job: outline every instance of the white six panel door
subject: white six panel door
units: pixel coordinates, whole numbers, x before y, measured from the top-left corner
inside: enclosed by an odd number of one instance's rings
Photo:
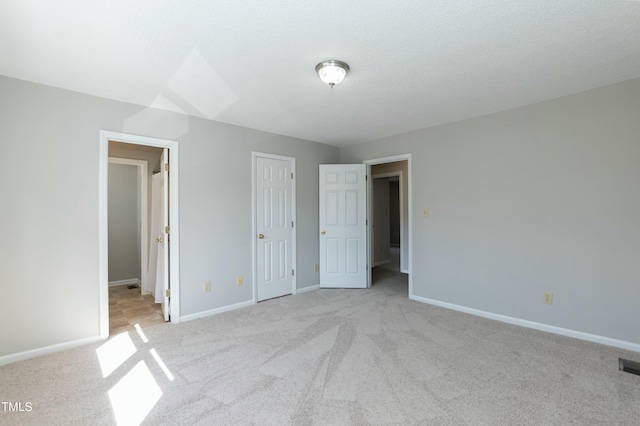
[[[292,293],[292,277],[293,273],[292,256],[292,196],[291,165],[289,161],[260,157],[256,158],[256,195],[257,265],[257,297],[258,301],[264,300],[285,295]]]
[[[170,237],[169,196],[169,188],[170,184],[169,179],[169,150],[165,148],[161,156],[161,172],[163,177],[162,182],[162,193],[163,224],[164,236],[162,239],[162,244],[164,248],[163,253],[163,267],[162,271],[164,279],[164,288],[163,301],[161,305],[163,316],[165,321],[169,321],[170,317],[170,300],[168,295],[170,288],[169,261],[170,257],[169,242]]]
[[[320,165],[319,188],[320,267],[320,288],[366,288],[367,284],[366,253],[366,169],[364,164],[354,164],[352,165]]]

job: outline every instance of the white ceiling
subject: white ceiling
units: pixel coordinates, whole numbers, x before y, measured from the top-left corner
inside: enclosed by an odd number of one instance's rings
[[[341,146],[486,114],[640,77],[640,1],[587,0],[489,1],[477,0],[353,0],[260,0],[248,1],[182,0],[2,0],[0,7],[0,74],[135,104],[156,107],[261,130]],[[321,83],[313,69],[318,62],[329,59],[345,60],[352,69],[344,82],[332,89]]]

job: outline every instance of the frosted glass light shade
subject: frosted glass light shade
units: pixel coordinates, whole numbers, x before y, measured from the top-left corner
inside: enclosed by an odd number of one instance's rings
[[[334,60],[330,60],[319,63],[316,67],[316,70],[321,80],[325,83],[332,87],[337,84],[343,81],[349,71],[349,66],[345,63],[341,61]]]

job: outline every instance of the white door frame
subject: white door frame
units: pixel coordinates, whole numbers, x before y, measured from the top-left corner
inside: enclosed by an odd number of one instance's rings
[[[362,161],[367,167],[367,176],[371,176],[371,166],[381,164],[403,161],[407,161],[407,181],[408,223],[407,241],[408,253],[407,271],[408,275],[408,296],[410,299],[413,295],[412,274],[413,255],[412,244],[412,175],[412,167],[411,154],[402,154],[398,155]],[[372,215],[371,206],[370,202],[373,182],[373,178],[368,181],[367,188],[367,224],[367,232],[368,273],[367,284],[369,288],[371,286],[372,276],[372,260],[371,253],[372,249],[371,245],[372,237],[371,233]],[[402,195],[402,186],[400,190]]]
[[[399,197],[400,231],[400,255],[402,259],[402,256],[404,251],[402,241],[403,243],[403,230],[406,225],[404,222],[403,194],[402,187],[403,189],[403,177],[401,171],[396,171],[392,172],[384,173],[372,175],[371,184],[373,186],[373,180],[382,178],[397,177],[399,178]],[[373,214],[373,196],[371,196],[368,201],[368,205],[372,210],[372,216]],[[373,238],[371,238],[372,244],[370,244],[370,250],[373,250]],[[373,252],[369,253],[370,259],[374,258]],[[373,194],[373,191],[370,192]]]
[[[294,177],[291,181],[292,185],[292,209],[291,216],[294,223],[292,230],[292,268],[296,273],[292,277],[292,295],[297,294],[297,277],[296,247],[297,238],[296,231],[298,224],[296,216],[296,185],[297,177],[295,167],[295,158],[259,152],[252,152],[252,194],[251,198],[252,202],[252,233],[251,237],[252,245],[252,299],[254,304],[258,302],[257,279],[257,243],[256,239],[257,229],[257,184],[256,180],[257,157],[286,161],[290,163],[292,172]]]
[[[100,130],[99,139],[99,284],[100,338],[107,339],[109,335],[108,286],[108,155],[109,141],[120,142],[132,144],[168,148],[170,153],[170,206],[171,230],[169,243],[170,247],[170,282],[172,294],[170,304],[171,322],[176,323],[180,322],[179,283],[179,163],[179,146],[178,141],[174,141],[116,132]]]
[[[139,218],[141,226],[140,234],[141,236],[141,264],[140,279],[142,283],[146,282],[148,265],[148,179],[148,161],[144,160],[113,157],[108,157],[108,162],[112,164],[120,164],[136,166],[138,177],[141,186],[139,203],[141,204],[140,213],[141,217]]]

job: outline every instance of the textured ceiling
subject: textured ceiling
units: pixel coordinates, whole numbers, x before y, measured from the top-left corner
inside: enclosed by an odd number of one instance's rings
[[[322,1],[264,0],[260,1],[170,0],[3,0],[0,4],[0,74],[126,102],[165,109],[247,127],[340,146],[490,113],[640,77],[640,1],[548,1],[470,0]],[[351,71],[344,82],[332,89],[321,83],[313,69],[318,62],[335,58],[349,63]]]

